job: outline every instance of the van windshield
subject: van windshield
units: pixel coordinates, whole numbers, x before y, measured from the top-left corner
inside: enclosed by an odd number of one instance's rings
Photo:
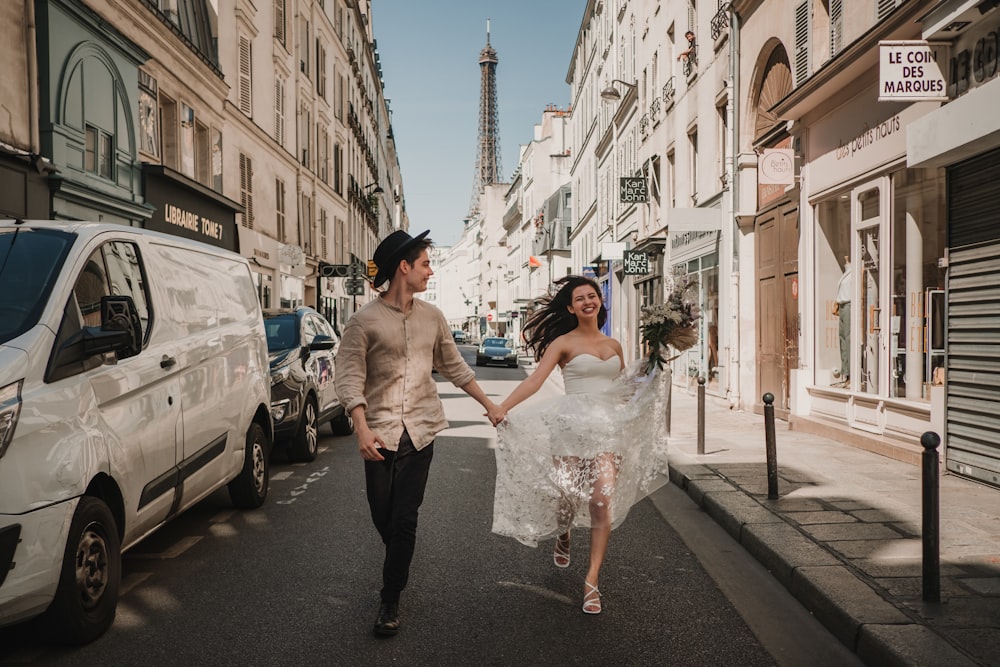
[[[75,235],[57,230],[38,230],[23,228],[0,229],[0,344],[7,343],[37,324],[70,248],[75,240]]]

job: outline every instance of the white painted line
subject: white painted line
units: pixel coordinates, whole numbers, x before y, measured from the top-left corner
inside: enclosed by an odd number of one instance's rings
[[[139,553],[129,552],[128,557],[141,560],[162,560],[175,558],[181,555],[204,538],[201,536],[190,536],[179,539],[179,541],[164,551],[157,553]]]

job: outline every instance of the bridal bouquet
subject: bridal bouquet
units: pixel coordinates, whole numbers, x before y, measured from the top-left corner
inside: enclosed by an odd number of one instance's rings
[[[646,373],[651,372],[655,366],[662,369],[664,363],[673,359],[664,356],[667,347],[671,347],[680,352],[692,347],[698,340],[699,336],[697,322],[700,317],[697,280],[687,275],[675,276],[673,287],[663,304],[641,307],[640,324],[642,342],[647,344],[649,351]]]

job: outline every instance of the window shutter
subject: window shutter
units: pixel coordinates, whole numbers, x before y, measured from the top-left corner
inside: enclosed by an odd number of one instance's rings
[[[809,48],[810,26],[810,8],[809,1],[807,0],[796,6],[794,14],[795,20],[795,51],[794,56],[795,82],[798,86],[807,79],[810,73],[810,55]]]
[[[877,20],[881,20],[887,17],[896,7],[898,3],[897,0],[878,0],[877,5]]]
[[[241,204],[244,208],[243,221],[244,226],[252,230],[254,225],[252,182],[253,175],[252,162],[251,158],[241,152],[240,157],[240,174]]]
[[[838,54],[843,47],[843,0],[830,0],[830,53],[832,57]]]
[[[274,0],[274,37],[284,45],[285,43],[285,0]]]
[[[249,39],[240,35],[239,42],[239,104],[241,112],[248,116],[252,115],[251,88],[251,44]]]
[[[284,146],[284,108],[285,104],[284,95],[284,85],[282,79],[276,77],[275,84],[274,128],[274,139],[280,145]]]

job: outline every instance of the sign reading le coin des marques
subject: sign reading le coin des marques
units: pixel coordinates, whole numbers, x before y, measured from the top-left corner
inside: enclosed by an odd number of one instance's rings
[[[623,256],[623,267],[625,275],[646,275],[650,273],[649,258],[648,254],[644,252],[632,250],[626,250]]]
[[[620,203],[644,203],[648,202],[648,191],[647,182],[644,177],[621,177],[619,187]]]
[[[947,61],[947,45],[916,40],[880,42],[879,91],[879,101],[948,101],[947,83],[943,68]]]

